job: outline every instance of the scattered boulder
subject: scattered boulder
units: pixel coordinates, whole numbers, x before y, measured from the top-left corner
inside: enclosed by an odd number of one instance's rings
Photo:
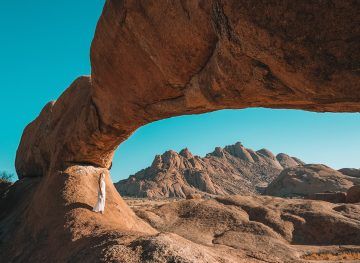
[[[274,181],[270,183],[266,190],[266,194],[269,195],[284,197],[304,197],[318,193],[329,192],[345,192],[354,184],[348,177],[333,169],[324,165],[318,164],[308,164],[284,169]]]
[[[325,192],[323,193],[317,193],[311,194],[306,197],[306,199],[317,200],[325,201],[333,203],[344,203],[346,202],[346,198],[347,196],[345,192]]]
[[[186,199],[190,200],[193,199],[198,199],[196,200],[201,199],[202,199],[202,195],[201,194],[193,193],[191,194],[186,195]]]
[[[266,196],[247,196],[233,195],[231,196],[222,196],[207,200],[181,200],[173,202],[168,202],[159,206],[150,200],[144,201],[140,200],[132,206],[136,214],[159,231],[171,232],[195,243],[232,255],[236,251],[242,251],[248,255],[255,255],[260,262],[301,262],[298,257],[304,253],[300,250],[304,247],[299,245],[311,246],[319,252],[325,246],[334,246],[334,254],[339,244],[360,246],[360,235],[356,235],[360,230],[360,206],[351,204],[343,204],[339,205],[311,200],[295,199],[288,199]],[[249,259],[242,261],[238,258],[232,260],[219,262],[253,262]],[[220,246],[222,250],[217,250]]]
[[[355,185],[348,189],[347,194],[346,201],[349,203],[359,203],[360,201],[360,185]]]

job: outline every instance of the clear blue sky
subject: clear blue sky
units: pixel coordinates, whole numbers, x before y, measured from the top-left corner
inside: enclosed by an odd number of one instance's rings
[[[1,0],[0,5],[0,86],[1,90],[0,105],[1,128],[0,133],[0,169],[15,173],[14,164],[15,154],[23,128],[35,118],[46,103],[57,98],[70,83],[79,75],[86,75],[90,74],[89,49],[95,26],[103,5],[103,0],[50,1],[40,0],[19,0],[7,1]],[[131,138],[121,145],[115,156],[112,172],[113,180],[116,181],[151,164],[155,154],[161,153],[168,149],[180,150],[186,146],[195,154],[202,155],[213,150],[214,146],[222,146],[240,141],[247,147],[255,149],[267,148],[275,153],[284,152],[312,163],[323,163],[335,168],[348,167],[360,167],[360,113],[348,114],[316,113],[288,110],[247,109],[245,110],[228,110],[200,115],[177,117],[153,123],[139,129]]]

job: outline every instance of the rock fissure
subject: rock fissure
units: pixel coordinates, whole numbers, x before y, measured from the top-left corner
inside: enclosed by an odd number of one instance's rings
[[[224,11],[223,6],[220,0],[213,0],[213,23],[217,33],[220,38],[222,38],[225,36],[228,40],[237,44],[241,44],[239,37],[235,34],[227,16]]]

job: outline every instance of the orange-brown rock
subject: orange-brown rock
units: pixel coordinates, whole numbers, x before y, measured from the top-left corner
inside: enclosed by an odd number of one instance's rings
[[[348,176],[360,178],[360,169],[352,168],[343,168],[338,170],[338,171]]]
[[[180,153],[170,150],[161,155],[156,155],[151,166],[141,170],[127,179],[119,181],[115,185],[120,194],[124,196],[158,198],[177,197],[184,198],[188,195],[195,192],[205,195],[252,194],[263,193],[263,189],[281,172],[283,168],[293,167],[304,163],[298,159],[294,158],[282,153],[276,156],[267,149],[263,149],[256,151],[246,148],[239,142],[233,145],[229,145],[223,148],[216,147],[214,151],[208,154],[204,157],[197,156],[193,156],[188,149],[183,149]]]
[[[189,193],[186,197],[186,199],[190,200],[193,199],[201,199],[202,197],[202,195],[200,194],[195,193],[191,193],[190,195]]]
[[[248,196],[232,195],[209,200],[188,200],[159,204],[152,204],[151,201],[132,203],[133,208],[138,216],[149,222],[152,226],[160,231],[169,231],[195,243],[204,245],[221,255],[226,262],[224,254],[234,257],[234,252],[242,251],[243,255],[238,255],[229,262],[239,262],[244,256],[248,260],[256,259],[262,262],[310,262],[301,260],[302,255],[308,255],[310,251],[320,253],[328,253],[335,256],[341,253],[337,244],[354,246],[354,253],[360,252],[360,236],[355,234],[360,232],[360,206],[348,204],[337,205],[326,202],[297,199],[285,199],[266,196]],[[360,259],[359,255],[353,259]],[[348,254],[352,250],[348,248]]]
[[[140,126],[153,121],[177,115],[199,113],[228,108],[264,107],[301,109],[318,111],[353,112],[360,111],[359,66],[359,3],[355,1],[252,1],[248,0],[176,1],[135,1],[107,0],[99,22],[91,49],[92,77],[80,77],[56,101],[46,105],[37,119],[28,125],[24,131],[16,156],[16,168],[20,178],[43,176],[40,180],[32,185],[33,190],[25,193],[21,202],[1,218],[0,227],[8,229],[1,243],[0,256],[10,261],[52,261],[49,257],[64,261],[95,261],[111,259],[114,254],[127,256],[135,251],[140,255],[144,244],[155,244],[161,248],[171,247],[169,238],[160,235],[149,240],[128,241],[140,230],[143,235],[152,234],[155,230],[136,217],[122,200],[108,178],[109,211],[102,217],[94,214],[88,208],[96,199],[96,177],[99,172],[110,167],[113,153],[118,145]],[[210,262],[205,253],[199,261]],[[19,228],[15,218],[21,218],[23,222]],[[176,256],[168,260],[176,261]]]
[[[326,192],[345,192],[357,182],[358,178],[349,177],[327,166],[319,164],[307,164],[284,169],[280,174],[280,175],[273,180],[266,189],[265,194],[282,197],[306,197],[317,193]]]
[[[346,196],[347,198],[346,192],[323,192],[321,193],[317,193],[311,194],[305,197],[306,199],[317,200],[325,201],[333,203],[345,203],[346,201]]]
[[[288,155],[283,153],[279,153],[276,157],[276,158],[279,162],[283,168],[287,168],[305,164],[305,162],[301,161],[301,160],[295,157],[292,157]]]
[[[346,201],[349,203],[360,203],[360,185],[354,185],[354,186],[348,189],[347,194]]]
[[[27,127],[19,147],[16,164],[19,177],[44,174],[51,165],[56,166],[68,163],[88,163],[106,168],[110,167],[113,153],[119,143],[126,139],[135,129],[149,122],[177,115],[206,112],[226,108],[264,107],[279,108],[293,108],[320,111],[360,111],[360,96],[358,67],[359,55],[359,42],[356,37],[359,33],[358,18],[359,4],[351,1],[334,1],[336,3],[291,1],[278,2],[230,1],[130,1],[108,0],[98,24],[91,50],[92,78],[80,78],[55,102],[45,107],[39,118]]]

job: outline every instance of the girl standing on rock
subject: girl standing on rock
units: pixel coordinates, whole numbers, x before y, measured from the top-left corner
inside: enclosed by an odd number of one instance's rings
[[[102,172],[99,177],[98,185],[99,187],[98,196],[98,200],[96,204],[93,209],[94,212],[101,212],[102,214],[104,213],[106,194],[105,176],[105,174],[106,173]]]

